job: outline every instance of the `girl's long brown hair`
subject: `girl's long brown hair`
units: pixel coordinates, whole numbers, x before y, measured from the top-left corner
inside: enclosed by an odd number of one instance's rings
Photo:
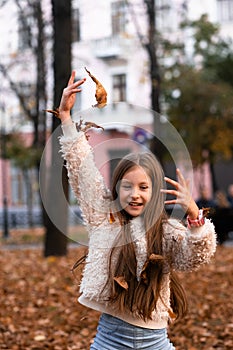
[[[118,310],[122,312],[127,311],[139,316],[145,320],[151,319],[153,310],[155,310],[160,293],[163,280],[165,274],[170,272],[171,304],[174,313],[178,319],[185,314],[187,310],[186,296],[177,276],[171,268],[168,272],[166,258],[163,253],[163,224],[167,219],[167,215],[164,209],[164,196],[159,190],[164,187],[164,175],[160,164],[154,155],[148,151],[144,153],[130,154],[122,159],[118,164],[114,172],[112,182],[112,198],[117,204],[117,214],[122,224],[122,229],[120,234],[116,239],[114,247],[111,249],[109,257],[109,267],[107,284],[110,286],[110,293],[109,302]],[[137,274],[137,266],[135,248],[130,230],[130,218],[126,212],[120,208],[118,193],[120,182],[126,172],[136,165],[141,166],[152,181],[152,195],[150,200],[147,204],[143,214],[147,243],[147,265],[144,272],[139,280]],[[124,282],[124,286],[116,281],[119,276]]]

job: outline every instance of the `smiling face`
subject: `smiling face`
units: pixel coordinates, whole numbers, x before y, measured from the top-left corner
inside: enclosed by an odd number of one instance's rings
[[[119,190],[119,198],[121,207],[131,216],[134,217],[141,215],[143,212],[147,203],[148,203],[151,198],[152,188],[152,183],[150,178],[146,172],[142,167],[136,165],[130,169],[126,172],[121,180]]]

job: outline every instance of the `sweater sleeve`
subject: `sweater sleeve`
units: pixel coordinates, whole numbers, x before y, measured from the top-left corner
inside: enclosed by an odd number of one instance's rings
[[[187,228],[180,222],[174,219],[170,219],[165,225],[164,230],[164,251],[167,258],[170,264],[170,266],[176,270],[181,271],[196,270],[201,264],[208,263],[210,259],[214,254],[216,250],[216,236],[215,229],[213,223],[209,219],[205,219],[205,225],[198,227]]]
[[[60,139],[61,150],[63,158],[66,160],[66,165],[68,173],[69,182],[74,193],[78,201],[78,203],[82,211],[84,222],[93,226],[98,226],[106,217],[109,202],[106,199],[107,190],[104,183],[104,180],[97,167],[94,160],[93,149],[89,144],[83,131],[76,131],[76,126],[72,121],[62,125],[63,135]]]

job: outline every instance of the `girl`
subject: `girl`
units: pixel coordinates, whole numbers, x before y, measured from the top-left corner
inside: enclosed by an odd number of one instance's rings
[[[59,108],[59,117],[62,123],[63,135],[60,140],[62,152],[66,162],[70,184],[78,199],[89,234],[89,248],[80,288],[81,295],[78,301],[83,305],[102,312],[94,342],[91,346],[91,350],[115,350],[126,349],[169,350],[175,348],[168,339],[166,329],[169,321],[182,317],[186,312],[187,307],[184,291],[174,271],[193,270],[210,259],[216,248],[216,237],[213,224],[203,215],[190,195],[188,183],[177,168],[177,181],[164,177],[163,172],[157,160],[150,152],[128,155],[120,161],[113,176],[111,196],[109,196],[102,177],[94,163],[93,152],[83,130],[78,131],[70,116],[70,111],[74,105],[76,93],[81,91],[80,87],[86,79],[75,82],[75,72],[73,71],[67,86],[63,92]],[[164,209],[164,204],[180,204],[187,214],[187,226],[176,220],[168,218]],[[166,194],[174,195],[176,199],[164,201]],[[164,189],[164,180],[174,188],[172,190]]]

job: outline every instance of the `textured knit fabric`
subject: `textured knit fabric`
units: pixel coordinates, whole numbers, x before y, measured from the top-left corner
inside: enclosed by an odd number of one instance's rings
[[[157,329],[166,327],[169,316],[170,300],[169,273],[164,274],[163,284],[160,297],[153,313],[151,321],[145,322],[141,319],[125,313],[121,314],[111,308],[106,301],[109,295],[108,286],[102,291],[107,281],[108,269],[108,254],[114,242],[116,236],[120,234],[121,226],[117,218],[112,224],[109,219],[111,203],[107,196],[108,190],[104,184],[104,180],[95,164],[93,151],[83,132],[77,133],[74,129],[74,124],[63,126],[64,136],[60,137],[61,151],[66,162],[70,184],[78,200],[89,235],[89,250],[80,287],[81,296],[79,299],[80,303],[97,310],[108,313],[137,326],[146,328]],[[189,229],[176,219],[169,219],[164,225],[163,253],[168,263],[168,267],[178,271],[189,271],[197,269],[200,265],[209,261],[216,249],[216,237],[214,226],[208,218],[203,226]],[[146,247],[147,247],[145,231],[141,217],[131,219],[130,228],[135,248],[137,263],[137,274],[139,279],[141,270],[146,260],[147,254]]]

